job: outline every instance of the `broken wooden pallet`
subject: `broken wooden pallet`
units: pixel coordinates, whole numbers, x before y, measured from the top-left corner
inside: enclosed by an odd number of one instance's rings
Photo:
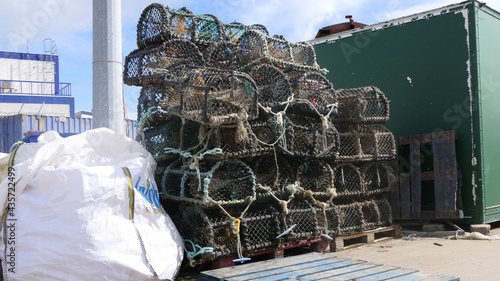
[[[334,239],[330,244],[330,250],[334,252],[340,251],[352,248],[375,243],[390,239],[401,237],[401,226],[392,226],[390,227],[384,227],[373,230],[364,231],[364,232],[342,235],[334,238]]]

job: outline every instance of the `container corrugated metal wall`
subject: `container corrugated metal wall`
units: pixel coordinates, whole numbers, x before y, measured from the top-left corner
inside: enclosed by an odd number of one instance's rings
[[[498,185],[500,178],[500,150],[498,145],[500,117],[498,106],[500,102],[500,65],[497,60],[500,37],[496,31],[500,28],[500,13],[474,1],[468,1],[446,7],[367,27],[312,40],[316,52],[319,65],[330,70],[327,76],[336,88],[349,88],[370,85],[375,85],[383,91],[391,102],[391,118],[386,125],[397,137],[442,131],[455,130],[458,136],[456,144],[457,161],[462,173],[462,184],[461,197],[466,218],[463,223],[484,223],[500,221],[500,189]]]
[[[81,133],[92,129],[92,118],[83,118],[42,116],[38,117],[33,115],[16,115],[7,117],[0,118],[0,152],[7,153],[14,143],[23,139],[25,133],[31,131],[48,131],[52,130],[61,133]],[[128,120],[127,125],[127,136],[135,140],[136,134],[135,121]]]

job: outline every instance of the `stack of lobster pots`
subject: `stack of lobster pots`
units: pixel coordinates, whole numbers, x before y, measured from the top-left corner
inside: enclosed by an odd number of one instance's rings
[[[224,257],[235,257],[243,261],[248,254],[302,242],[372,229],[391,224],[391,209],[386,197],[393,177],[387,163],[395,156],[394,135],[381,125],[389,119],[389,102],[377,87],[335,89],[317,63],[313,47],[307,42],[292,43],[281,36],[270,36],[263,25],[223,24],[213,15],[195,14],[185,8],[174,9],[158,4],[150,4],[142,13],[137,28],[138,49],[130,53],[125,59],[124,80],[126,84],[142,87],[138,103],[138,139],[157,161],[156,180],[161,189],[161,199],[184,239],[186,254],[192,265]]]

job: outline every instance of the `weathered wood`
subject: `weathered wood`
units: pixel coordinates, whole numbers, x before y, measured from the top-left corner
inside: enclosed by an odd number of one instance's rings
[[[411,195],[411,219],[420,219],[421,203],[421,157],[420,152],[421,146],[419,138],[416,136],[410,136],[410,147],[411,177],[410,181]]]
[[[399,170],[399,165],[398,163],[399,159],[399,155],[397,147],[398,147],[398,142],[396,139],[396,153],[395,157],[389,164],[395,176],[395,180],[391,183],[391,190],[389,194],[389,201],[391,206],[392,212],[392,216],[394,220],[397,220],[401,218],[400,203],[400,198],[399,177],[398,178]]]
[[[408,173],[402,173],[399,175],[400,183],[400,201],[401,215],[401,219],[406,220],[412,219],[411,218],[411,199],[410,178],[410,174]]]
[[[432,140],[434,159],[434,180],[435,202],[437,217],[437,219],[444,218],[449,218],[453,214],[456,207],[457,179],[457,167],[455,151],[455,131],[448,131],[446,132],[438,132],[432,134],[433,142]]]
[[[253,263],[221,269],[201,272],[201,281],[214,281],[258,280],[263,281],[288,280],[361,280],[365,281],[374,280],[398,280],[402,281],[413,280],[429,280],[454,281],[460,279],[451,276],[422,272],[418,270],[374,263],[361,260],[335,257],[333,254],[308,253],[308,254],[273,260]]]

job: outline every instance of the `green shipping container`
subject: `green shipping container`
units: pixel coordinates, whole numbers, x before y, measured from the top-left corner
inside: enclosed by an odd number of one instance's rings
[[[312,40],[320,66],[329,70],[327,77],[337,89],[373,85],[379,87],[389,99],[391,112],[390,120],[386,125],[397,137],[451,130],[455,130],[458,136],[456,143],[457,161],[462,173],[462,184],[461,195],[466,223],[484,223],[500,221],[500,13],[477,1],[467,1],[461,3],[382,23],[326,36]]]

